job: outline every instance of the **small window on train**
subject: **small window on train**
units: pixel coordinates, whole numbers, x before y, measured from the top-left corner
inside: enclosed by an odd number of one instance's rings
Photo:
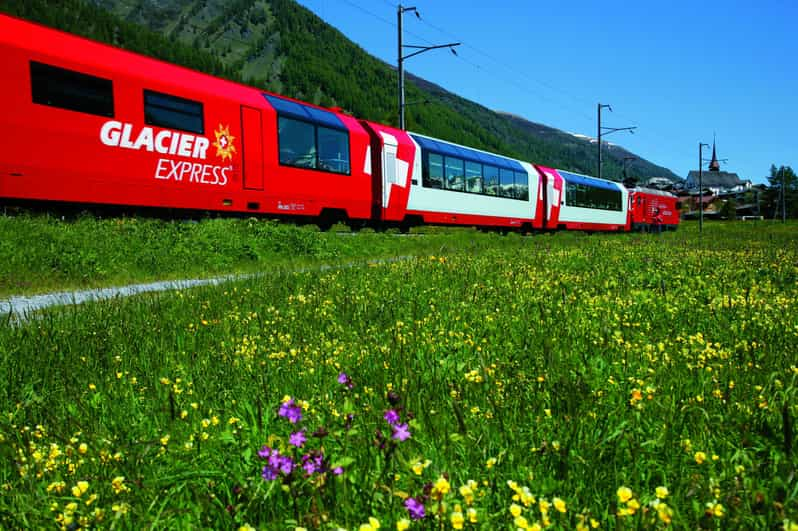
[[[113,85],[111,80],[53,66],[31,61],[30,66],[32,94],[32,101],[37,104],[52,106],[84,113],[108,117],[114,117]]]
[[[152,91],[144,89],[144,102],[145,124],[152,125],[200,134],[204,134],[204,126],[203,107],[202,103],[179,97]]]

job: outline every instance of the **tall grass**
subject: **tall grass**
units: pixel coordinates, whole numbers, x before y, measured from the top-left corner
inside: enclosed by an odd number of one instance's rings
[[[798,519],[795,442],[798,332],[798,256],[794,226],[707,225],[700,238],[694,226],[663,236],[562,234],[522,239],[490,235],[466,252],[429,253],[411,260],[315,272],[276,271],[271,275],[224,286],[100,303],[48,312],[26,325],[0,328],[0,489],[0,525],[9,528],[63,527],[324,529],[453,528],[613,528],[792,529]]]

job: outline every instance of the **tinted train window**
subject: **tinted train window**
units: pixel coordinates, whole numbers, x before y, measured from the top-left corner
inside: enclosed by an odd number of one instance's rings
[[[281,164],[305,168],[317,168],[317,162],[315,132],[315,128],[312,124],[279,116],[278,121],[279,151],[279,160]]]
[[[499,182],[499,169],[493,166],[487,165],[483,165],[484,187],[484,193],[494,196],[498,194]]]
[[[463,160],[457,158],[445,156],[446,187],[447,189],[457,191],[464,191],[464,164]]]
[[[503,197],[515,197],[514,188],[514,171],[502,168],[500,170],[500,178],[499,195]]]
[[[278,120],[278,140],[279,160],[282,165],[314,169],[333,173],[349,175],[351,171],[350,164],[350,150],[348,130],[340,118],[332,112],[268,94],[262,95],[277,112]]]
[[[90,114],[108,117],[114,117],[113,85],[111,80],[101,78],[32,61],[30,65],[32,93],[32,99],[34,103],[62,108]]]
[[[318,126],[318,167],[319,169],[336,173],[346,174],[350,174],[349,161],[349,153],[348,134],[344,131]]]
[[[527,173],[515,172],[515,184],[516,198],[523,200],[529,200],[529,181]]]
[[[441,155],[430,153],[428,156],[428,162],[425,173],[423,185],[426,187],[435,188],[443,188],[443,158]]]
[[[144,101],[145,123],[166,128],[204,134],[203,104],[199,102],[148,90],[144,90]]]
[[[482,193],[483,189],[482,184],[482,166],[476,162],[466,161],[465,172],[466,170],[466,191],[473,193]]]

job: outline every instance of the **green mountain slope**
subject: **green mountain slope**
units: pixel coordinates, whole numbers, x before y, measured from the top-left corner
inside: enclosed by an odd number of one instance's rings
[[[308,10],[292,0],[4,0],[1,10],[146,54],[324,106],[340,107],[356,116],[388,124],[396,124],[396,73],[394,68],[373,57]],[[406,91],[407,101],[428,100],[427,104],[407,107],[408,129],[433,136],[538,163],[588,174],[595,174],[595,147],[588,141],[549,127],[490,110],[416,77],[408,76]],[[639,159],[631,165],[631,174],[642,179],[659,176],[677,180],[677,176],[668,170]],[[620,180],[623,157],[629,152],[608,148],[605,158],[604,176]]]

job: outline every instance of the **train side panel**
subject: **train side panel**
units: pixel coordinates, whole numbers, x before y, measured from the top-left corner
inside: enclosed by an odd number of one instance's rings
[[[338,167],[322,166],[321,155],[315,155],[314,168],[285,164],[280,154],[279,113],[260,91],[0,14],[0,51],[4,58],[6,81],[0,85],[0,140],[5,148],[0,153],[0,197],[6,198],[315,216],[326,208],[339,209],[351,217],[370,217],[371,177],[367,164],[368,134],[354,118],[311,106],[310,126],[327,131],[320,123],[332,115],[347,140],[336,143],[331,134],[324,136],[329,153],[340,145]],[[325,146],[320,143],[312,148],[321,151]]]
[[[541,181],[538,171],[531,164],[413,133],[409,136],[417,146],[414,164],[414,177],[411,182],[407,208],[407,214],[428,223],[516,228],[532,228],[541,224],[537,219],[538,191]]]
[[[630,191],[630,206],[631,230],[656,230],[658,226],[671,230],[677,230],[680,219],[680,205],[677,197],[672,194],[658,190],[642,188],[635,188]]]
[[[540,166],[538,168],[546,181],[545,185],[546,219],[544,225],[547,229],[560,229],[594,231],[628,231],[628,192],[624,186],[619,183]]]

